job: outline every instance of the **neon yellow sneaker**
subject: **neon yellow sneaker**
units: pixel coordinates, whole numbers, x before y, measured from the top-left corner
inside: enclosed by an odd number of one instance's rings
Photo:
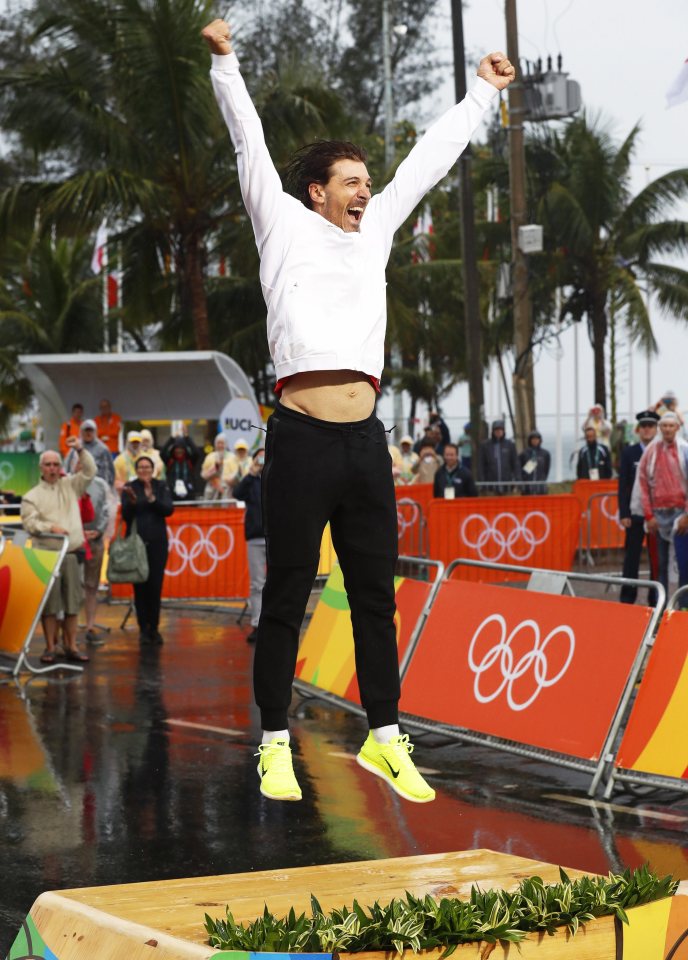
[[[434,800],[435,792],[426,782],[416,768],[410,756],[414,748],[407,735],[394,736],[388,744],[378,744],[370,731],[368,736],[356,759],[360,766],[386,780],[399,795],[412,802],[425,803]]]
[[[260,792],[269,799],[297,801],[302,799],[302,793],[295,776],[292,763],[292,754],[288,741],[274,737],[269,744],[261,744],[255,756],[259,756],[258,773],[261,779]]]

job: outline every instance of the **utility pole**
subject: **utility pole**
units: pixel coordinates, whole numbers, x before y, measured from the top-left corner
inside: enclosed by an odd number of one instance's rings
[[[472,184],[472,152],[469,144],[459,158],[459,192],[461,231],[461,248],[464,288],[464,312],[472,454],[472,471],[476,479],[480,479],[478,472],[478,447],[480,442],[484,411],[482,348],[482,333],[479,306],[477,265],[475,252],[474,211]],[[455,76],[455,98],[458,103],[466,96],[466,74],[462,9],[462,0],[451,0],[453,45]]]
[[[384,91],[384,130],[385,152],[385,166],[387,170],[391,168],[395,160],[393,78],[392,69],[392,30],[390,12],[390,0],[382,0],[382,39],[383,61]],[[404,434],[402,393],[399,384],[395,384],[393,398],[393,421],[399,436]],[[392,370],[402,370],[402,359],[400,350],[397,345],[392,345],[390,359]]]
[[[526,225],[526,180],[524,130],[523,125],[526,109],[524,84],[519,75],[519,59],[516,0],[505,0],[507,44],[507,55],[517,71],[516,80],[508,87],[509,119],[509,157],[511,216],[512,286],[515,364],[513,378],[513,393],[516,412],[516,443],[519,450],[525,449],[527,435],[535,428],[534,383],[532,353],[532,311],[528,285],[528,272],[526,256],[519,247],[519,227]]]

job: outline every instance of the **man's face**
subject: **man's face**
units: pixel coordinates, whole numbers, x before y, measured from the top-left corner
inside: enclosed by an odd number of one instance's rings
[[[47,483],[54,484],[59,479],[61,470],[61,462],[57,453],[52,451],[46,451],[43,455],[40,461],[40,470],[42,479]]]
[[[72,418],[77,421],[80,421],[83,417],[83,407],[77,404],[72,407]]]
[[[129,446],[132,454],[135,458],[139,454],[141,447],[141,441],[137,440],[133,440],[129,442]]]
[[[585,432],[585,438],[588,443],[593,443],[596,439],[596,432],[594,428],[587,428]]]
[[[660,428],[664,441],[668,443],[672,443],[679,429],[679,424],[674,421],[665,421],[660,423]]]
[[[457,451],[451,446],[446,446],[443,453],[445,466],[450,470],[452,470],[457,466],[458,458]]]
[[[541,442],[541,441],[540,437],[535,436],[530,438],[529,443],[530,447],[532,448],[536,448],[540,446]]]
[[[245,460],[248,454],[248,450],[242,447],[240,447],[235,449],[235,453],[237,457],[240,461]]]
[[[313,210],[345,232],[358,232],[363,215],[371,196],[371,180],[364,162],[341,158],[330,167],[330,178],[325,185],[311,184],[309,188]]]
[[[185,460],[185,452],[184,448],[180,447],[175,447],[173,450],[173,456],[175,460],[180,461]]]
[[[492,432],[495,439],[500,440],[504,437],[505,433],[504,428],[500,427],[495,427]]]
[[[82,429],[82,439],[85,444],[89,444],[93,442],[95,438],[95,432],[91,427],[86,429]]]
[[[111,406],[110,401],[106,400],[100,400],[99,407],[100,415],[104,417],[109,417],[111,413]]]
[[[647,444],[655,438],[657,430],[657,425],[655,421],[651,423],[643,423],[639,424],[638,431],[639,439],[643,444]]]

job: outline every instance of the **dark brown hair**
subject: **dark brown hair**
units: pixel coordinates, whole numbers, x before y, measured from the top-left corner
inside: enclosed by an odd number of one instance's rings
[[[309,187],[313,182],[324,186],[330,180],[332,165],[343,158],[367,163],[367,153],[363,148],[349,141],[327,140],[319,140],[300,148],[291,158],[284,171],[284,179],[285,189],[303,203],[307,208],[312,209]]]

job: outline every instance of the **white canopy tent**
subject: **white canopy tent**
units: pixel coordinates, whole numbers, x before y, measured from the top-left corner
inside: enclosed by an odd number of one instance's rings
[[[213,351],[174,352],[31,355],[20,356],[19,362],[38,399],[46,440],[49,445],[57,443],[61,423],[68,418],[73,403],[83,403],[86,417],[97,416],[99,400],[109,398],[113,409],[126,420],[216,419],[230,400],[240,397],[247,398],[255,409],[256,422],[260,423],[259,407],[249,380],[240,366],[225,354]]]

